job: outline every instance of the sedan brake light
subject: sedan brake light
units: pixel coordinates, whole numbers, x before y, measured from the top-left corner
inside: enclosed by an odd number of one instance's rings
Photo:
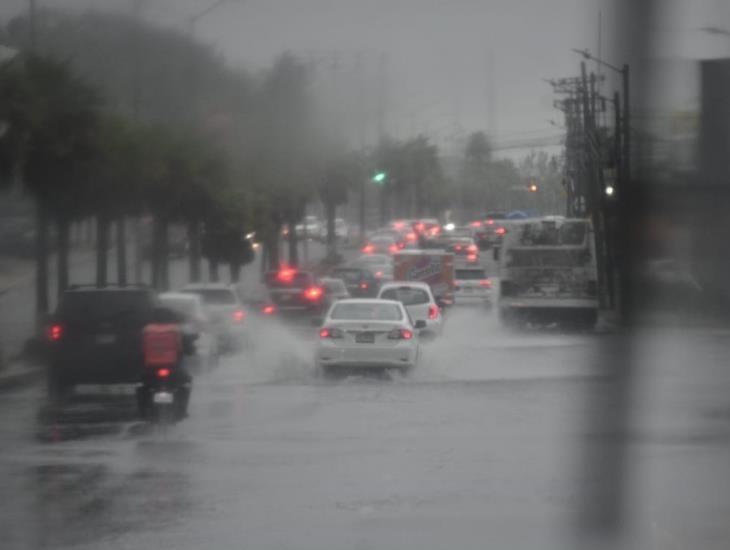
[[[243,321],[245,318],[245,312],[242,310],[237,310],[235,311],[234,311],[232,316],[235,323],[239,323]]]
[[[171,375],[171,370],[167,368],[161,368],[159,369],[158,369],[156,375],[160,378],[167,378]]]
[[[372,254],[375,250],[374,246],[372,244],[368,244],[362,248],[362,253],[367,254]]]
[[[494,230],[494,232],[498,235],[502,235],[506,234],[507,230],[503,227],[499,227]]]
[[[263,314],[268,315],[273,315],[276,311],[276,309],[274,305],[266,305],[261,310]]]
[[[320,339],[340,339],[344,337],[344,334],[342,330],[334,327],[325,327],[320,329],[319,333]]]
[[[437,305],[431,304],[430,303],[428,310],[428,319],[430,320],[434,320],[438,318],[439,313],[439,309]]]
[[[389,246],[389,252],[392,254],[394,254],[398,252],[399,250],[399,248],[397,244],[393,244]]]
[[[369,286],[367,282],[361,282],[359,286],[359,288],[364,290],[368,288]]]
[[[395,340],[411,340],[413,337],[413,332],[408,329],[399,328],[395,328],[388,333],[388,339]]]
[[[484,288],[491,288],[492,286],[491,280],[489,279],[483,279],[479,281],[480,286]]]

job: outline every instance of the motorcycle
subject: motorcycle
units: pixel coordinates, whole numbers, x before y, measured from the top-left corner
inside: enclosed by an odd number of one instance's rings
[[[169,423],[181,420],[187,416],[187,407],[192,384],[191,377],[183,367],[184,355],[193,354],[195,335],[183,333],[178,323],[163,322],[147,324],[143,332],[144,363],[142,376],[137,386],[137,398],[139,414],[144,419],[157,423]]]

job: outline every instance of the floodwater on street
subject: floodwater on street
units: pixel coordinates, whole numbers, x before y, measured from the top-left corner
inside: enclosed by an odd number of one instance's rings
[[[312,370],[312,329],[260,325],[253,333],[251,348],[196,377],[189,419],[165,429],[137,422],[131,395],[83,392],[59,410],[49,406],[40,387],[7,396],[0,406],[0,472],[11,500],[0,505],[0,525],[7,548],[383,548],[430,548],[579,547],[574,529],[588,479],[582,460],[589,412],[609,382],[593,368],[615,336],[542,330],[507,331],[482,310],[451,311],[443,337],[425,346],[422,365],[407,375],[350,374],[332,379]],[[721,548],[726,536],[724,498],[728,483],[707,473],[730,454],[721,391],[696,378],[691,389],[705,408],[699,410],[676,390],[688,377],[664,352],[655,354],[651,335],[642,341],[649,356],[656,356],[664,388],[637,406],[641,420],[629,449],[632,466],[632,520],[624,547],[670,547],[705,536],[703,548]],[[709,362],[716,370],[729,338],[723,334],[704,337]],[[682,439],[696,414],[704,415],[707,440]],[[647,368],[646,380],[657,377]],[[667,333],[655,336],[666,343]]]

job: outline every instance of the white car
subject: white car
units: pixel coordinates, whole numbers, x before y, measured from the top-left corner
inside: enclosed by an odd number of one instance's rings
[[[195,336],[194,346],[195,352],[193,356],[189,358],[194,365],[200,369],[207,370],[213,367],[217,363],[218,349],[218,342],[202,298],[199,295],[173,292],[159,294],[160,304],[180,314],[184,319],[181,329],[183,333]]]
[[[233,351],[238,350],[247,338],[246,330],[246,312],[234,286],[222,283],[193,283],[182,288],[180,292],[187,294],[194,294],[201,297],[209,313],[214,332],[218,337],[221,351]]]
[[[492,295],[492,280],[486,276],[485,268],[477,267],[456,267],[455,272],[454,303],[456,306],[463,305],[474,305],[478,306],[491,307],[493,302]]]
[[[377,298],[397,301],[403,304],[414,321],[425,321],[424,333],[433,336],[441,334],[444,321],[442,312],[434,297],[430,287],[427,283],[408,281],[394,281],[381,285]]]
[[[420,359],[419,332],[426,324],[422,322],[414,322],[408,312],[400,302],[389,300],[361,299],[346,299],[335,302],[328,312],[319,330],[319,338],[316,353],[316,364],[324,372],[331,371],[339,367],[350,367],[398,369],[406,371],[416,366]]]

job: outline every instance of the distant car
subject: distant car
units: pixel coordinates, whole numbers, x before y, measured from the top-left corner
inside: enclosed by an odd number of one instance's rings
[[[324,292],[324,303],[327,309],[334,303],[339,300],[350,298],[350,294],[343,280],[335,278],[320,278],[320,284]]]
[[[441,225],[437,219],[433,218],[425,218],[419,219],[413,221],[412,227],[418,238],[420,244],[423,245],[425,241],[432,240],[438,238],[442,231]]]
[[[322,287],[312,273],[298,270],[294,268],[283,268],[278,270],[266,272],[264,276],[264,284],[268,289],[271,299],[277,310],[279,316],[321,315],[326,306]]]
[[[382,285],[378,294],[378,299],[395,300],[402,303],[415,321],[425,321],[425,332],[438,336],[443,331],[443,316],[441,310],[434,297],[430,287],[427,283],[417,282],[395,281]]]
[[[51,396],[61,397],[78,384],[130,384],[138,382],[143,372],[142,331],[151,320],[154,310],[160,304],[152,289],[130,285],[123,287],[112,286],[101,288],[86,286],[73,287],[63,293],[57,309],[50,319],[45,330],[49,349],[48,386]]]
[[[183,322],[181,328],[182,332],[192,337],[194,353],[189,357],[185,358],[186,362],[192,363],[200,369],[208,369],[216,365],[218,353],[218,345],[217,338],[202,298],[195,294],[168,292],[159,295],[160,304],[180,314]]]
[[[476,243],[480,250],[487,250],[494,247],[499,247],[506,232],[505,224],[507,217],[506,213],[502,212],[487,212],[483,219],[474,221],[470,224],[474,229],[474,238]]]
[[[258,285],[251,289],[239,290],[238,292],[245,307],[250,314],[260,319],[275,319],[278,315],[278,308],[275,303],[268,288],[264,285]]]
[[[400,302],[388,300],[368,300],[349,299],[336,302],[327,313],[319,330],[319,337],[316,353],[316,364],[323,371],[330,372],[338,368],[378,368],[408,370],[418,365],[420,359],[419,330],[424,327],[424,322],[414,322],[408,312]]]
[[[453,253],[454,257],[455,267],[462,265],[479,265],[479,249],[472,238],[458,238],[456,239],[452,239],[446,248],[446,251]]]
[[[476,228],[471,226],[454,226],[452,229],[446,230],[441,235],[445,238],[449,238],[453,239],[458,238],[474,238],[474,234]]]
[[[374,297],[377,293],[380,286],[380,282],[369,268],[353,266],[351,267],[337,267],[331,272],[330,276],[334,278],[341,279],[345,284],[349,293],[353,297]]]
[[[368,240],[368,241],[362,249],[362,254],[392,254],[397,253],[400,248],[394,237],[387,235],[376,235]]]
[[[247,336],[245,331],[247,315],[234,286],[222,283],[194,283],[184,286],[180,291],[181,293],[197,295],[201,297],[209,313],[212,328],[218,339],[220,351],[236,351],[244,344]]]
[[[364,254],[352,261],[348,266],[355,267],[363,267],[370,270],[378,281],[381,282],[392,280],[393,276],[393,263],[392,256],[381,254]]]
[[[475,305],[491,307],[492,303],[492,281],[487,276],[484,268],[480,267],[457,267],[455,270],[455,277],[454,300],[455,305]]]

